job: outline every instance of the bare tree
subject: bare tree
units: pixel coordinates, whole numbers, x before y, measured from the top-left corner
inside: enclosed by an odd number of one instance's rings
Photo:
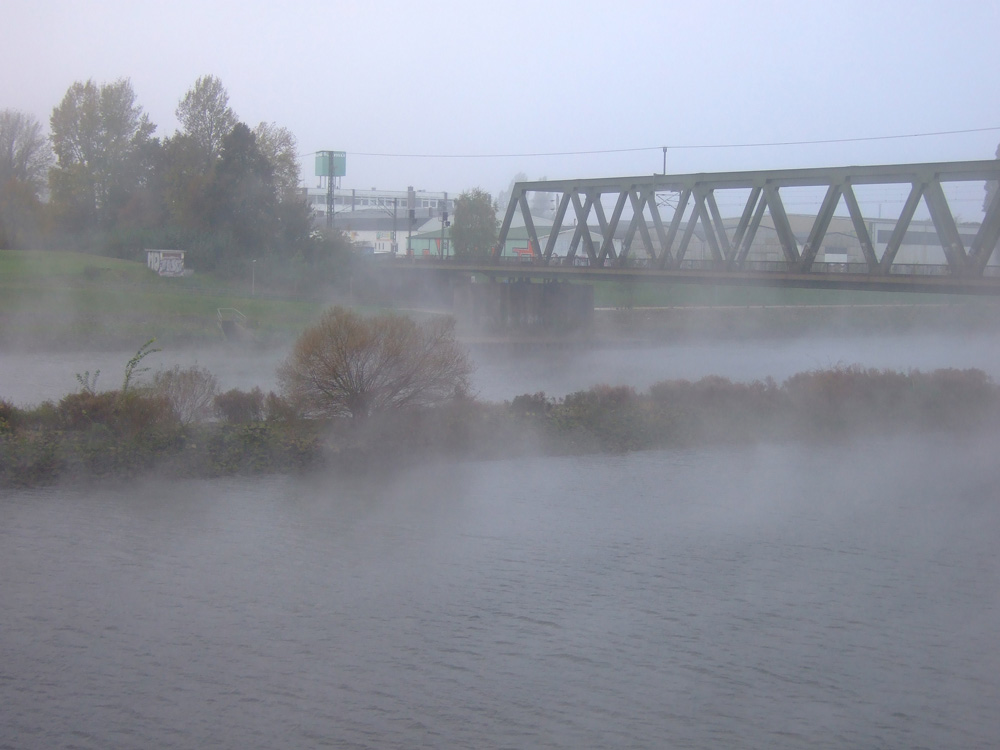
[[[279,370],[279,380],[286,395],[310,416],[342,417],[349,416],[357,423],[376,413],[407,407],[437,405],[467,390],[472,367],[467,355],[454,339],[454,321],[450,318],[440,318],[423,325],[395,313],[365,317],[339,306],[326,311],[318,323],[305,331],[296,342],[289,357]]]
[[[553,219],[555,210],[553,204],[552,194],[547,192],[533,191],[529,211],[534,216],[546,219]],[[538,180],[543,181],[547,180],[547,176],[543,176]]]
[[[179,421],[183,424],[188,424],[202,421],[212,416],[214,411],[215,399],[218,393],[218,382],[214,375],[206,369],[195,366],[183,369],[178,365],[171,369],[158,371],[154,376],[150,389],[154,394],[166,397]]]
[[[528,181],[528,176],[523,172],[518,172],[510,181],[507,189],[500,191],[495,202],[496,212],[503,217],[506,211],[512,195],[516,183]]]

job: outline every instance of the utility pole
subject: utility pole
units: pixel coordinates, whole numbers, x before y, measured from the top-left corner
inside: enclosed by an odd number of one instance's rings
[[[668,147],[663,145],[662,149],[663,157],[663,169],[662,173],[665,177],[666,173],[666,163]]]
[[[413,224],[415,219],[415,210],[416,206],[415,201],[415,193],[413,187],[409,185],[407,192],[408,227],[407,254],[409,257],[412,253],[412,243],[411,245]]]
[[[441,235],[439,251],[442,260],[445,256],[445,228],[448,223],[447,198],[447,194],[445,191],[443,205],[441,213]]]
[[[327,214],[326,221],[327,229],[333,229],[334,211],[334,187],[333,152],[327,150],[326,155],[328,162],[328,175],[327,179],[328,183],[327,198]]]

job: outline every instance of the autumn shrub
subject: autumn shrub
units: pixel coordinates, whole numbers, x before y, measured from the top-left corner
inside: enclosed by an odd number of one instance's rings
[[[532,394],[522,394],[517,396],[510,402],[509,409],[512,414],[519,417],[525,417],[542,416],[548,413],[554,405],[554,400],[547,397],[544,392],[539,392]]]
[[[206,435],[201,468],[203,472],[212,475],[239,473],[250,474],[308,468],[318,463],[322,455],[317,432],[298,424],[293,430],[282,424],[262,422],[223,425]]]
[[[294,422],[300,418],[299,409],[290,400],[270,390],[264,399],[263,406],[263,414],[265,421],[272,422]]]
[[[263,393],[258,386],[249,391],[245,391],[238,389],[232,389],[221,394],[215,395],[214,404],[217,415],[223,420],[231,424],[245,424],[263,421],[265,399]]]
[[[56,435],[52,433],[30,433],[23,435],[0,434],[0,486],[30,486],[49,483],[57,479],[63,467],[63,462]]]
[[[996,418],[1000,401],[1000,396],[995,385],[986,373],[978,369],[949,369],[936,370],[929,373],[914,372],[909,375],[911,409],[916,419],[928,426],[947,427],[983,423],[986,419]]]
[[[49,399],[36,406],[21,410],[21,422],[20,427],[26,430],[58,430],[62,428],[62,418],[60,414],[58,405]]]
[[[24,412],[6,400],[0,399],[0,434],[17,432],[25,422]]]
[[[894,371],[850,366],[799,373],[787,379],[783,386],[788,398],[795,429],[816,434],[842,433],[848,430],[882,429],[906,419],[907,413],[905,408],[910,384],[910,376]]]
[[[155,429],[169,429],[175,427],[178,422],[168,398],[145,390],[132,390],[123,397],[118,391],[95,393],[85,391],[68,395],[60,401],[57,408],[61,428],[69,430],[86,430],[96,425],[104,426],[121,436],[136,436]]]
[[[642,407],[641,401],[632,386],[613,386],[602,384],[585,391],[576,392],[566,396],[562,403],[552,409],[548,423],[552,428],[569,436],[571,445],[585,451],[590,443],[604,450],[621,451],[647,447],[649,435],[647,429],[646,411]]]
[[[310,416],[329,418],[350,417],[358,424],[380,412],[442,404],[467,392],[472,366],[466,351],[455,339],[455,324],[452,318],[438,317],[420,324],[400,314],[380,314],[367,317],[340,306],[327,310],[316,324],[305,330],[296,341],[291,353],[278,372],[283,391],[294,403],[301,404]]]
[[[144,435],[150,437],[152,432],[172,431],[181,424],[169,399],[165,396],[144,389],[130,392],[123,398],[119,399],[114,426],[123,434],[131,437]]]
[[[657,432],[672,442],[686,443],[710,440],[727,442],[766,438],[773,436],[784,405],[781,390],[772,378],[749,383],[737,382],[718,376],[707,376],[696,381],[680,380],[663,381],[653,384],[649,390],[649,397],[658,419]]]
[[[57,408],[61,425],[64,429],[75,430],[80,430],[88,428],[93,424],[114,425],[116,421],[116,411],[118,403],[118,393],[110,391],[96,393],[84,390],[80,392],[69,394],[59,401]]]
[[[167,398],[178,420],[183,424],[187,424],[204,421],[215,414],[215,398],[219,391],[217,378],[206,369],[195,366],[185,368],[176,366],[171,369],[158,371],[153,377],[151,384],[148,388],[152,393]]]

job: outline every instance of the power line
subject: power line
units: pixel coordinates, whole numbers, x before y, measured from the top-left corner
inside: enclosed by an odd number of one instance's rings
[[[775,147],[865,142],[917,138],[986,132],[1000,131],[1000,126],[989,127],[892,135],[792,141],[713,144],[691,144],[669,145],[670,150],[698,150]],[[389,158],[420,158],[447,159],[451,158],[474,159],[499,158],[522,158],[595,155],[652,151],[662,151],[662,146],[553,152],[464,154],[429,154],[374,152],[349,152],[354,156]],[[316,151],[299,156],[311,156]]]

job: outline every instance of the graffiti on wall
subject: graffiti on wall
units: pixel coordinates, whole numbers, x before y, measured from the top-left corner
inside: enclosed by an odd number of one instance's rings
[[[159,261],[157,272],[161,276],[182,276],[184,271],[184,259],[182,254],[170,255],[164,254]]]

